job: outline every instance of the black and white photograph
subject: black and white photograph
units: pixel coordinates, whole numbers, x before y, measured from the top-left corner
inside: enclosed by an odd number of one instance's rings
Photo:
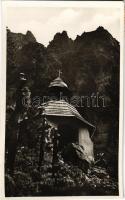
[[[29,2],[21,2],[4,2],[5,16],[4,24],[5,28],[6,64],[6,94],[5,117],[5,140],[4,163],[4,177],[5,197],[50,197],[73,196],[115,196],[120,196],[121,178],[121,168],[120,168],[122,140],[122,130],[120,123],[121,98],[122,76],[122,33],[123,2],[97,3],[97,4],[81,2]]]

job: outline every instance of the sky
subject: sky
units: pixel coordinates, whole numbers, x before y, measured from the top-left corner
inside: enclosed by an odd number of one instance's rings
[[[98,26],[102,26],[106,29],[119,41],[120,39],[120,9],[118,8],[107,8],[102,7],[98,8],[94,7],[94,8],[90,7],[86,8],[64,7],[8,7],[7,10],[7,20],[6,25],[12,32],[21,33],[25,34],[29,29],[32,32],[35,37],[37,41],[47,46],[57,32],[62,32],[63,30],[67,31],[69,37],[73,39],[75,39],[77,35],[81,35],[84,31],[86,32],[95,30]]]

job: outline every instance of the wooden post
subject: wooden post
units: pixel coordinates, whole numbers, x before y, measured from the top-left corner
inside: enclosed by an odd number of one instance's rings
[[[44,157],[44,146],[45,144],[44,143],[45,139],[44,141],[45,137],[45,135],[44,130],[45,132],[45,127],[46,119],[44,114],[43,116],[43,121],[42,128],[40,132],[41,133],[40,144],[40,148],[39,161],[38,169],[40,170],[41,165]]]
[[[55,175],[55,174],[58,170],[58,138],[59,140],[58,130],[56,129],[54,129],[53,138],[53,153],[52,168],[52,177],[54,178],[55,182],[55,187],[57,184],[57,179]]]

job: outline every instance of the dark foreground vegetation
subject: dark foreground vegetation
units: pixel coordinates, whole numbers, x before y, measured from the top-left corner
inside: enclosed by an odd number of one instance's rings
[[[26,148],[19,149],[16,157],[16,161],[15,170],[13,176],[6,172],[5,180],[6,188],[6,196],[60,196],[71,195],[75,196],[89,195],[87,196],[94,195],[98,196],[101,195],[118,195],[118,186],[117,181],[110,176],[107,172],[106,168],[101,167],[97,166],[93,166],[89,169],[87,173],[86,173],[81,169],[77,166],[75,166],[70,163],[65,163],[61,160],[53,166],[48,162],[41,165],[40,169],[38,169],[38,164],[34,162],[33,158],[29,155],[33,154],[33,149],[32,152]],[[36,156],[34,151],[34,153],[35,158]],[[53,175],[53,170],[55,172]]]

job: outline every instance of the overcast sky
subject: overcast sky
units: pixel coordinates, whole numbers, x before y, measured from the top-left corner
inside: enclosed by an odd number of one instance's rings
[[[98,26],[102,26],[106,29],[118,40],[119,40],[120,36],[120,9],[118,8],[58,8],[60,7],[55,8],[53,7],[49,8],[45,7],[46,8],[40,7],[29,7],[31,8],[25,7],[20,7],[10,8],[11,7],[7,8],[7,25],[8,27],[12,32],[23,33],[25,34],[27,30],[33,31],[32,32],[38,41],[46,46],[48,45],[49,41],[51,41],[56,33],[65,30],[67,31],[69,36],[73,39],[75,39],[77,35],[81,34],[85,31],[90,31],[95,30]]]

